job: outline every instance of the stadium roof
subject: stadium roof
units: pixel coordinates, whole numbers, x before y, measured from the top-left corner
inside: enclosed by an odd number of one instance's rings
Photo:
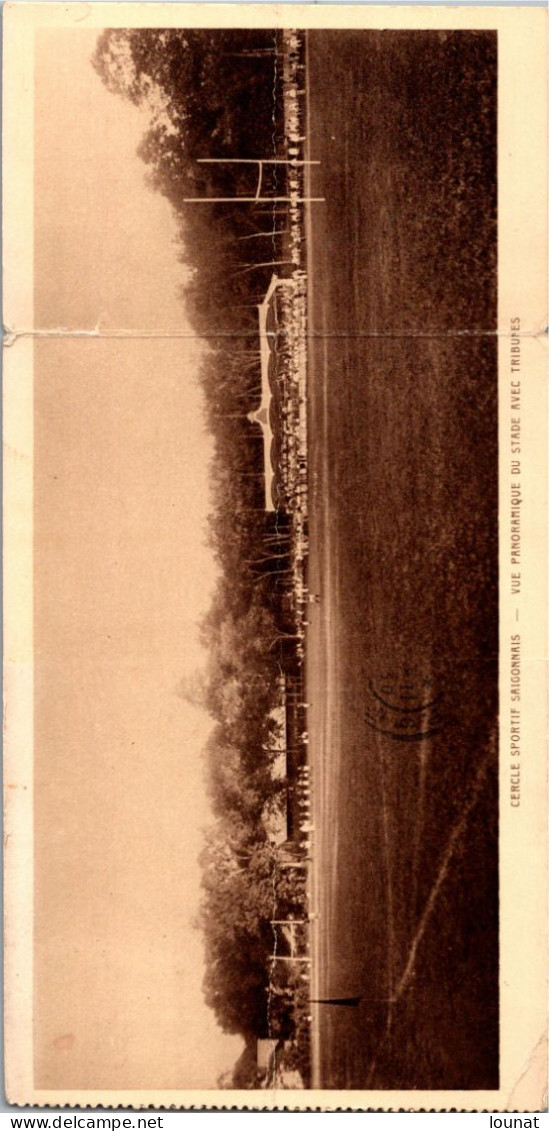
[[[267,330],[268,315],[273,296],[279,286],[292,284],[292,280],[280,278],[274,273],[262,303],[258,307],[261,375],[261,399],[259,407],[248,414],[249,420],[261,426],[263,436],[265,492],[265,510],[274,512],[277,508],[275,498],[275,479],[277,468],[272,464],[276,448],[272,425],[272,405],[273,393],[271,383],[273,376],[272,351],[274,344],[274,333]]]

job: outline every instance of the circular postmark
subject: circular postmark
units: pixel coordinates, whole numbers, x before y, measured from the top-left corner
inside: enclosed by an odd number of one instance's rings
[[[408,667],[398,671],[388,669],[367,681],[364,714],[365,720],[372,729],[401,741],[420,741],[439,733],[443,726],[443,692],[438,689],[430,675],[420,674]]]

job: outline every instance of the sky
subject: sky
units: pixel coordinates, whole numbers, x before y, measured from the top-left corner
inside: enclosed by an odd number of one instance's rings
[[[108,92],[89,63],[97,32],[59,29],[40,32],[35,46],[35,325],[43,330],[100,331],[100,337],[48,335],[35,346],[35,954],[36,1000],[35,1083],[37,1087],[120,1088],[212,1087],[241,1052],[242,1040],[222,1034],[200,993],[204,969],[201,936],[194,926],[199,896],[198,851],[211,816],[204,790],[201,751],[213,723],[181,697],[181,681],[204,663],[196,625],[209,603],[217,573],[204,541],[208,501],[207,467],[212,448],[204,430],[196,372],[203,345],[192,336],[177,290],[185,278],[174,247],[175,225],[169,204],[145,184],[145,167],[135,152],[147,124],[141,111]]]

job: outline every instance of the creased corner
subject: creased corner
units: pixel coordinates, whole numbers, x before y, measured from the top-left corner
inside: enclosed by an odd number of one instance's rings
[[[547,1107],[547,1034],[543,1033],[527,1058],[522,1071],[510,1094],[505,1110],[514,1111],[545,1111]]]

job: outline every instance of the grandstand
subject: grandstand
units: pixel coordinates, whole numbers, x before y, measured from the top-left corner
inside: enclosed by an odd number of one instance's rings
[[[295,287],[294,278],[282,278],[273,273],[266,295],[258,308],[261,378],[261,399],[259,407],[248,414],[248,420],[261,426],[263,438],[265,494],[265,510],[269,512],[278,511],[280,496],[278,478],[280,474],[280,419],[282,411],[281,398],[281,390],[278,380],[276,353],[276,329],[277,321],[275,309],[277,290],[282,287]]]

